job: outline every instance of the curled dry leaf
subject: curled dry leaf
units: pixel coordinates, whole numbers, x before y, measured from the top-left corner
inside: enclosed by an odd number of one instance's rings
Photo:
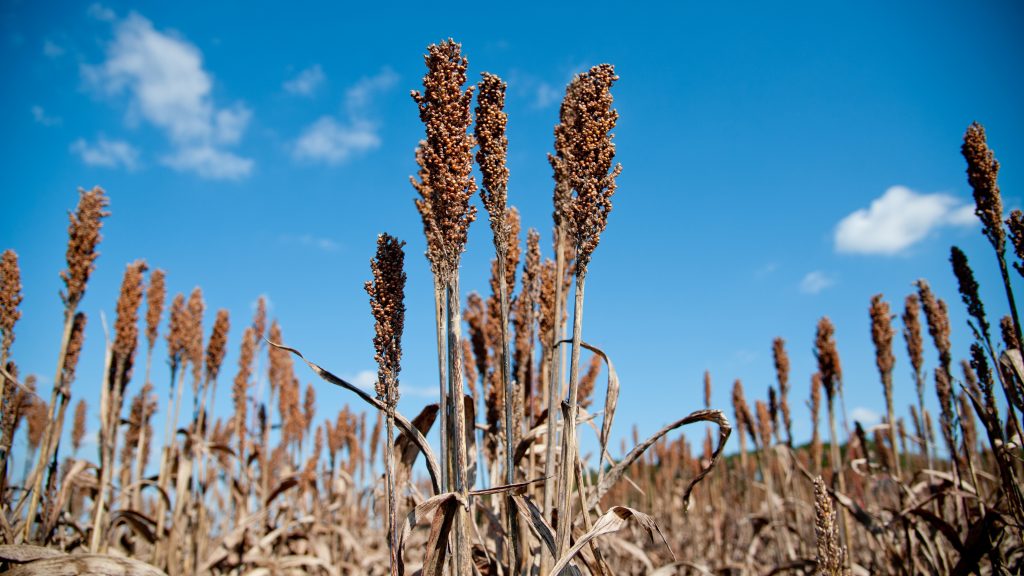
[[[352,384],[338,377],[305,358],[298,350],[265,339],[269,345],[293,354],[303,360],[311,370],[324,380],[352,392],[378,410],[385,412],[386,408],[383,403]],[[395,410],[395,422],[405,433],[409,434],[424,455],[435,495],[440,493],[440,469],[433,451],[423,435],[414,427],[410,421]]]
[[[670,547],[666,538],[653,518],[634,509],[622,506],[613,506],[596,521],[592,529],[578,539],[573,547],[563,556],[559,559],[550,573],[552,576],[558,574],[580,550],[592,540],[602,535],[617,532],[627,525],[628,521],[632,519],[648,533],[649,537],[653,540],[655,533],[659,536],[669,550],[675,561],[675,556]]]
[[[711,422],[719,426],[719,437],[717,446],[708,465],[687,484],[682,496],[683,500],[684,512],[688,509],[690,495],[695,486],[713,469],[718,462],[727,441],[731,433],[731,427],[724,413],[719,410],[698,410],[683,418],[665,426],[639,445],[635,446],[623,459],[609,470],[601,480],[595,491],[587,501],[587,508],[592,509],[597,506],[601,499],[622,477],[627,469],[651,446],[660,438],[669,432],[683,426],[698,422]]]

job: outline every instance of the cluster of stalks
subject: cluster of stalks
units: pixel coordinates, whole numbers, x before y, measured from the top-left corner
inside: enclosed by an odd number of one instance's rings
[[[886,417],[870,428],[847,419],[837,329],[822,317],[812,342],[818,370],[810,376],[811,442],[793,443],[790,360],[783,338],[771,342],[777,381],[751,405],[739,380],[731,388],[739,451],[721,457],[733,426],[723,412],[711,409],[712,378],[704,373],[704,406],[642,440],[634,427],[633,445],[609,446],[621,384],[608,353],[582,338],[585,280],[609,217],[620,167],[614,161],[613,67],[604,63],[576,76],[566,89],[549,161],[554,172],[552,257],[543,258],[539,231],[527,231],[524,253],[519,214],[510,204],[504,81],[486,72],[476,87],[467,87],[468,61],[452,40],[428,47],[423,90],[412,92],[427,133],[415,152],[419,171],[413,180],[434,283],[439,399],[410,420],[399,411],[406,264],[402,241],[382,233],[367,283],[378,371],[374,397],[286,347],[280,324],[268,320],[263,299],[241,330],[229,417],[215,411],[216,391],[232,328],[227,311],[219,310],[206,337],[207,307],[200,289],[168,299],[165,274],[141,261],[127,264],[99,388],[98,425],[88,430],[86,400],[75,405],[69,450],[61,448],[66,411],[72,399],[87,317],[78,308],[94,266],[108,200],[101,188],[83,192],[71,218],[64,284],[64,329],[49,400],[31,375],[22,378],[10,354],[22,297],[17,255],[7,250],[0,261],[0,562],[13,573],[228,574],[550,575],[555,574],[1003,574],[1024,568],[1024,503],[1020,490],[1024,365],[1006,251],[1006,229],[1024,275],[1024,216],[1016,210],[1004,222],[994,160],[980,125],[971,125],[962,148],[984,232],[995,250],[1011,313],[998,323],[1002,342],[996,342],[966,255],[954,246],[950,258],[975,341],[955,374],[947,306],[922,279],[906,300],[901,320],[917,402],[909,407],[912,431],[895,412],[894,312],[881,294],[868,306]],[[460,261],[475,214],[474,150],[495,250],[489,296],[460,293]],[[302,359],[317,377],[356,395],[370,413],[347,407],[317,424],[316,388],[299,384],[294,358]],[[939,359],[930,369],[938,401],[938,438],[925,402],[928,377],[921,313]],[[672,431],[703,422],[706,428],[700,450]],[[166,342],[167,375],[151,370],[161,336]],[[595,433],[597,455],[580,451],[580,426]],[[96,459],[82,454],[87,432],[96,434]],[[146,337],[145,368],[135,366],[141,336]],[[822,392],[826,402],[827,436],[819,431]],[[425,438],[439,421],[439,453]],[[162,436],[153,432],[160,411],[164,416]]]

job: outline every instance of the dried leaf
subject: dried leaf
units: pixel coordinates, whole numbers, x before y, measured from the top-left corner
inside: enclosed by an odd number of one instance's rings
[[[693,489],[716,465],[731,433],[731,427],[724,413],[719,410],[700,410],[692,413],[684,418],[665,426],[646,440],[632,449],[621,461],[611,468],[601,480],[595,492],[587,501],[587,508],[592,509],[597,506],[604,494],[613,487],[624,474],[627,469],[652,445],[660,438],[669,432],[683,426],[698,422],[711,422],[719,426],[719,435],[718,444],[713,453],[710,463],[688,483],[683,495],[684,512],[688,511],[689,497]]]
[[[413,427],[410,421],[395,410],[394,416],[396,424],[406,433],[408,433],[424,455],[435,494],[440,494],[440,469],[435,456],[429,444],[421,433]],[[301,359],[322,379],[352,392],[378,410],[382,411],[386,409],[383,403],[374,398],[361,389],[338,377],[305,358],[298,350],[275,343],[269,340],[264,339],[273,347],[292,353]]]
[[[625,527],[630,519],[635,520],[648,534],[651,539],[657,534],[663,541],[675,560],[675,556],[660,528],[652,517],[634,509],[622,506],[613,506],[596,521],[592,529],[578,539],[573,547],[563,556],[556,563],[550,574],[557,575],[583,547],[596,537],[616,532]]]
[[[166,573],[150,565],[135,559],[97,554],[86,554],[84,555],[64,555],[57,557],[38,560],[18,566],[6,572],[6,576],[76,576],[93,574],[107,576],[166,576]]]
[[[0,559],[10,562],[23,563],[30,562],[41,559],[64,556],[65,553],[55,549],[45,547],[26,544],[20,544],[16,545],[0,545]]]

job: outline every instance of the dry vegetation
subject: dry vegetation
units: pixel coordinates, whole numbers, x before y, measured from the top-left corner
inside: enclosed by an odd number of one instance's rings
[[[32,375],[22,378],[10,353],[22,295],[16,254],[7,250],[0,263],[2,434],[0,438],[0,565],[12,574],[514,574],[1011,574],[1024,566],[1024,507],[1020,490],[1022,388],[1021,333],[1006,263],[1007,230],[1018,260],[1024,255],[1024,217],[1016,210],[1005,222],[996,177],[998,167],[979,124],[969,127],[962,147],[979,214],[995,252],[1012,315],[990,324],[965,254],[954,247],[950,258],[974,336],[968,359],[955,367],[946,305],[922,279],[905,301],[901,324],[918,398],[905,421],[893,405],[893,379],[894,312],[880,294],[868,308],[886,414],[882,424],[867,430],[844,414],[842,369],[832,323],[822,317],[813,344],[819,370],[809,379],[813,440],[803,447],[793,444],[789,360],[783,339],[772,342],[778,382],[750,406],[739,380],[732,386],[733,421],[710,406],[711,376],[704,376],[705,407],[640,440],[634,430],[633,446],[609,447],[620,384],[608,354],[583,340],[583,306],[588,266],[606,225],[616,181],[612,65],[595,66],[567,86],[550,162],[554,172],[553,259],[541,259],[540,233],[530,230],[522,253],[518,213],[508,205],[503,81],[486,73],[479,82],[475,115],[461,46],[449,41],[429,47],[423,90],[412,93],[427,133],[417,149],[418,175],[413,181],[434,277],[439,399],[410,420],[398,412],[405,284],[403,241],[381,234],[368,283],[379,369],[375,398],[301,357],[261,306],[237,333],[240,352],[231,390],[233,416],[218,418],[214,403],[230,332],[227,311],[219,310],[207,337],[200,289],[167,299],[163,273],[140,261],[127,265],[106,356],[98,423],[86,423],[85,398],[75,404],[68,447],[62,430],[73,398],[86,317],[78,308],[96,259],[108,199],[100,188],[82,192],[71,218],[63,292],[64,325],[52,390],[37,389]],[[469,225],[476,218],[473,148],[495,248],[490,297],[460,294],[459,271]],[[348,394],[371,414],[347,408],[318,421],[316,394]],[[708,429],[701,449],[671,432],[690,423]],[[152,369],[158,339],[165,338],[170,377],[163,381]],[[301,389],[294,361],[301,358],[324,382]],[[598,456],[582,456],[576,435],[594,432]],[[720,455],[734,425],[741,450],[727,458]],[[934,416],[924,406],[932,381],[942,410]],[[98,434],[97,454],[79,450],[86,432]],[[925,367],[926,328],[940,361]],[[27,439],[27,453],[10,453],[16,433]],[[437,422],[440,441],[436,451],[424,438]],[[593,405],[601,372],[605,386],[603,407]],[[159,462],[155,476],[143,464]]]

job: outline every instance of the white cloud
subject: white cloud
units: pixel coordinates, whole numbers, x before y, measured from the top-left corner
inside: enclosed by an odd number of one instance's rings
[[[165,158],[165,163],[180,170],[193,171],[205,178],[239,178],[250,174],[253,161],[219,148],[240,141],[251,118],[251,111],[240,102],[220,110],[214,105],[211,94],[213,81],[209,73],[203,68],[202,55],[198,48],[174,33],[157,31],[148,19],[133,13],[117,23],[113,40],[107,48],[107,59],[99,65],[82,67],[83,78],[93,89],[108,96],[129,94],[128,120],[142,119],[163,130],[176,151]]]
[[[299,160],[337,165],[346,161],[354,154],[378,148],[381,142],[376,123],[370,120],[372,100],[380,93],[390,89],[398,80],[397,74],[386,68],[376,75],[362,79],[346,91],[344,106],[348,117],[345,123],[332,116],[323,116],[305,129],[296,141],[293,150],[294,157]]]
[[[363,118],[368,112],[373,98],[380,93],[388,90],[398,82],[398,76],[389,68],[384,68],[377,75],[363,78],[346,91],[345,100],[346,111],[355,118]]]
[[[312,96],[315,91],[325,81],[325,76],[320,65],[317,64],[302,71],[295,77],[285,82],[283,87],[288,93],[305,96]]]
[[[84,163],[91,166],[97,166],[111,168],[123,167],[129,170],[136,169],[139,152],[127,142],[119,140],[108,140],[101,134],[95,143],[91,144],[80,138],[70,145],[71,152],[79,155]]]
[[[343,374],[342,378],[346,381],[361,389],[373,392],[377,381],[377,371],[373,370],[363,370],[353,375],[351,374]],[[425,387],[421,387],[410,385],[400,379],[399,390],[400,396],[407,397],[416,397],[436,400],[439,396],[438,388],[433,386]]]
[[[65,53],[65,49],[52,41],[48,39],[46,39],[43,44],[43,54],[50,58],[57,58],[61,56]]]
[[[172,155],[165,156],[161,159],[162,163],[176,170],[194,172],[203,178],[215,180],[236,180],[246,177],[251,173],[254,161],[208,145],[181,148]]]
[[[875,411],[865,407],[855,407],[850,414],[850,418],[865,427],[873,426],[881,421],[881,415]]]
[[[319,119],[305,130],[295,143],[294,154],[297,159],[320,161],[333,165],[342,163],[354,153],[378,148],[381,140],[372,124],[364,123],[348,126],[340,124],[332,117],[326,116]]]
[[[973,207],[964,204],[955,197],[945,194],[920,194],[902,186],[892,186],[879,198],[873,200],[868,208],[855,211],[842,219],[835,229],[835,247],[838,252],[891,255],[898,254],[923,239],[934,230],[943,226],[972,226],[978,224],[973,215]]]
[[[370,370],[363,370],[352,376],[345,379],[355,386],[365,390],[374,390],[378,372]]]
[[[830,287],[835,284],[835,279],[831,276],[821,271],[813,271],[806,274],[799,284],[800,291],[807,294],[817,294]]]
[[[54,117],[48,116],[43,108],[38,105],[33,105],[31,108],[31,112],[36,123],[49,127],[62,124],[62,119],[59,117]]]
[[[110,22],[116,20],[116,13],[112,10],[98,3],[93,3],[88,7],[87,12],[88,15],[96,20]]]

